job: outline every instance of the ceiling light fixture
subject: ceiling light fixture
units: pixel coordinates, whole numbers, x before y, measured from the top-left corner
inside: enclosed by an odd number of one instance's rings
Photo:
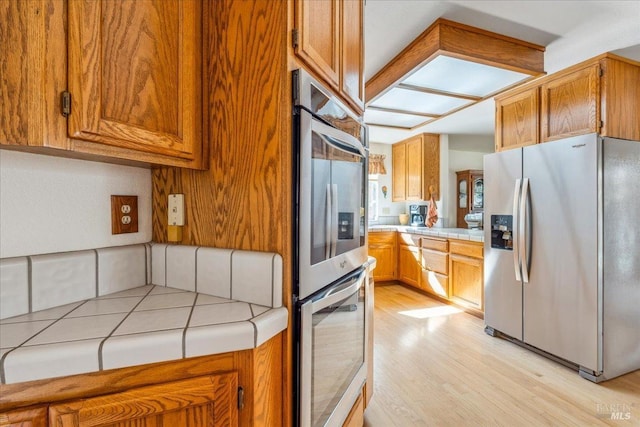
[[[412,130],[463,109],[531,79],[544,74],[544,47],[440,18],[436,21],[365,84],[366,108],[364,118],[368,125]]]

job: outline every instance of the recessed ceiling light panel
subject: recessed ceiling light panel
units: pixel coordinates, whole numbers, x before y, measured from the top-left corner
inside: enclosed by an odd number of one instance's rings
[[[451,57],[450,56],[440,55],[423,66],[411,75],[402,81],[402,83],[446,92],[483,97],[487,96],[513,84],[529,79],[530,75],[509,70]]]
[[[393,112],[381,111],[369,108],[364,112],[364,122],[367,124],[374,124],[387,126],[410,128],[418,125],[433,119],[427,117]]]
[[[377,99],[370,105],[374,107],[410,111],[420,113],[441,115],[474,102],[470,100],[435,94],[420,92],[396,87],[393,88]]]

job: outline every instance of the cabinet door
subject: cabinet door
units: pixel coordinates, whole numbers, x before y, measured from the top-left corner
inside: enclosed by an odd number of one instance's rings
[[[593,133],[599,131],[600,115],[600,98],[599,77],[600,71],[599,64],[588,67],[552,80],[542,85],[541,104],[541,138],[544,142],[582,134]]]
[[[449,278],[451,286],[450,293],[450,298],[455,302],[461,305],[479,310],[483,310],[483,260],[456,254],[450,254]]]
[[[436,134],[422,134],[422,200],[429,200],[431,197],[431,192],[436,200],[440,199],[439,195],[440,173],[440,136]]]
[[[436,272],[431,270],[423,269],[420,284],[420,288],[434,295],[442,298],[449,299],[449,287],[448,276]]]
[[[496,100],[496,151],[516,148],[539,143],[539,88],[536,87],[503,99]]]
[[[405,201],[407,196],[406,189],[406,161],[407,157],[406,144],[402,143],[392,145],[392,201],[396,202],[399,201]]]
[[[369,243],[369,255],[377,259],[376,267],[373,272],[373,274],[375,281],[387,281],[395,279],[395,268],[396,264],[395,245],[391,243]]]
[[[38,408],[18,410],[2,413],[0,413],[0,427],[47,427],[47,408],[45,407]]]
[[[406,200],[423,200],[422,187],[423,180],[422,173],[422,137],[417,137],[406,142]]]
[[[474,174],[471,179],[471,212],[482,212],[484,205],[484,184],[483,175],[479,176]]]
[[[179,158],[192,159],[199,154],[202,143],[202,73],[201,68],[202,46],[202,2],[194,0],[143,0],[101,1],[76,0],[68,2],[68,19],[69,41],[68,87],[71,94],[71,111],[68,124],[68,134],[73,138]]]
[[[398,279],[407,284],[418,287],[421,273],[420,252],[419,248],[413,246],[399,245],[398,262]]]
[[[342,0],[342,17],[341,21],[342,29],[342,43],[341,90],[345,97],[360,115],[364,110],[364,72],[363,68],[364,40],[363,34],[364,12],[364,4],[362,0]]]
[[[469,212],[470,199],[471,195],[469,194],[470,186],[469,182],[471,178],[469,172],[462,172],[457,173],[456,190],[457,188],[456,208],[456,227],[461,228],[468,228],[464,218]]]
[[[339,81],[339,62],[340,56],[339,48],[340,44],[339,35],[340,10],[338,0],[319,1],[297,0],[295,4],[296,8],[296,26],[299,39],[294,52],[317,74],[330,86],[336,89],[340,88]]]
[[[139,388],[120,393],[49,406],[49,415],[51,424],[60,427],[96,427],[117,425],[121,427],[135,427],[170,426],[195,427],[207,425],[233,426],[238,424],[237,398],[237,373],[233,372]]]

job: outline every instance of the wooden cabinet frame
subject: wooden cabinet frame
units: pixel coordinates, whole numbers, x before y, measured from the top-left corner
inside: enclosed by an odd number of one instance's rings
[[[416,201],[429,200],[432,194],[435,199],[439,199],[440,171],[440,135],[424,133],[401,141],[392,145],[392,201]]]
[[[496,151],[520,147],[537,143],[549,142],[567,137],[596,132],[605,137],[640,141],[640,127],[637,120],[640,115],[640,63],[609,53],[605,53],[555,73],[517,87],[496,97]]]

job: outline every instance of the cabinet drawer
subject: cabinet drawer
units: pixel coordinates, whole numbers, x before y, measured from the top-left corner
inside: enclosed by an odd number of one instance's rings
[[[418,235],[407,233],[399,233],[398,238],[399,243],[404,245],[413,246],[420,246],[420,236]]]
[[[394,244],[396,236],[396,231],[386,231],[384,232],[369,232],[369,244],[384,243],[389,243]]]
[[[445,298],[449,299],[449,281],[448,276],[434,272],[435,271],[425,270],[423,268],[420,284],[420,288],[435,295]]]
[[[424,269],[429,270],[446,275],[448,274],[448,254],[427,249],[422,249],[422,261]]]
[[[448,252],[448,241],[444,239],[426,238],[422,238],[422,249],[430,249],[443,252]]]
[[[455,240],[450,240],[450,254],[458,254],[481,259],[483,258],[483,243],[476,243],[464,242]]]

